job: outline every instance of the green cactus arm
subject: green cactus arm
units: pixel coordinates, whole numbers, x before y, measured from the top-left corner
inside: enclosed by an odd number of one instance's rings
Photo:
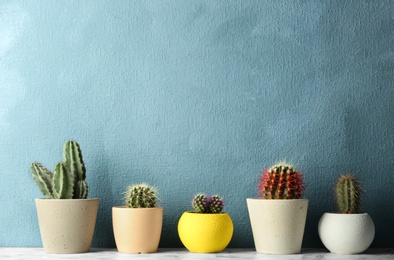
[[[73,197],[74,185],[72,177],[68,172],[69,172],[66,166],[62,163],[58,163],[55,167],[55,168],[52,180],[53,193],[53,197],[56,199],[72,199]]]
[[[85,180],[86,176],[86,170],[84,164],[80,147],[78,143],[74,141],[67,141],[64,146],[63,151],[63,160],[72,173],[75,177],[76,179],[76,183],[81,180]]]
[[[52,191],[52,180],[53,174],[47,169],[37,162],[33,162],[30,168],[33,178],[36,184],[46,199],[51,199],[53,198]]]
[[[74,193],[73,199],[86,199],[88,194],[88,186],[85,180],[81,180],[77,182],[74,187],[75,188]]]

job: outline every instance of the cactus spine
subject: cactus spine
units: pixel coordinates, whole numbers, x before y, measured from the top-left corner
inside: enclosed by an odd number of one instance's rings
[[[223,209],[224,205],[223,197],[222,199],[219,195],[208,196],[204,194],[198,194],[193,198],[192,205],[196,213],[221,213]]]
[[[67,141],[63,148],[63,157],[64,161],[56,165],[53,173],[37,162],[32,163],[30,168],[35,182],[46,199],[83,199],[87,198],[88,190],[87,184],[85,180],[86,176],[86,171],[82,157],[82,154],[78,143],[74,141]]]
[[[336,199],[337,205],[340,212],[346,214],[354,214],[359,212],[361,204],[361,198],[360,200],[361,190],[360,185],[355,177],[351,175],[341,175],[338,179],[335,187]]]
[[[150,208],[155,207],[156,204],[158,200],[156,188],[148,185],[146,184],[136,184],[128,187],[125,193],[125,204],[130,208]]]
[[[305,185],[303,179],[303,175],[299,172],[297,172],[293,166],[284,163],[280,163],[271,167],[263,172],[260,181],[258,188],[261,195],[264,199],[300,199],[305,189]]]

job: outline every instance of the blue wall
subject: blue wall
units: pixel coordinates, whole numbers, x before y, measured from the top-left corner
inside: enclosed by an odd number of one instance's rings
[[[114,247],[111,219],[111,207],[122,204],[122,194],[127,184],[145,182],[158,186],[165,213],[161,247],[182,247],[177,235],[177,222],[182,212],[191,209],[191,198],[196,192],[217,193],[225,198],[227,211],[232,217],[236,228],[231,247],[254,247],[245,199],[257,196],[257,181],[262,170],[280,160],[288,160],[304,173],[308,185],[305,197],[311,199],[303,247],[322,247],[317,232],[317,222],[325,211],[335,211],[332,187],[338,175],[345,172],[357,174],[364,188],[363,210],[373,217],[377,229],[373,247],[393,247],[394,189],[393,173],[394,139],[394,1],[234,1],[92,1],[1,1],[0,6],[0,153],[1,177],[0,246],[41,246],[34,202],[34,198],[41,196],[30,175],[30,162],[39,161],[51,169],[60,160],[63,142],[73,138],[80,143],[86,163],[91,197],[99,197],[101,202],[93,247]]]

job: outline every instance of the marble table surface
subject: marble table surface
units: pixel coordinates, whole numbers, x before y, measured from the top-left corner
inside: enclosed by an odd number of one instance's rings
[[[219,259],[223,260],[240,259],[378,259],[394,259],[394,249],[387,248],[383,249],[369,249],[362,254],[352,255],[346,255],[332,254],[323,249],[303,249],[300,254],[288,255],[269,255],[257,253],[253,248],[239,249],[241,248],[229,248],[220,253],[212,254],[202,254],[190,253],[185,249],[177,248],[171,249],[165,248],[159,249],[157,253],[149,254],[126,254],[118,253],[115,248],[111,248],[107,249],[103,248],[93,248],[90,252],[82,254],[49,254],[44,252],[42,248],[29,248],[7,247],[0,247],[0,260],[15,260],[26,259],[30,260],[47,259],[94,259],[92,260],[101,259],[165,259]]]

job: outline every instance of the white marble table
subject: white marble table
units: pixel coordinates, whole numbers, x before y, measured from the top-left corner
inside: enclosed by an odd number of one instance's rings
[[[227,249],[223,252],[215,254],[197,254],[188,252],[187,250],[178,248],[174,249],[170,249],[164,248],[153,254],[126,254],[118,253],[115,248],[106,249],[102,248],[95,248],[90,251],[92,252],[81,254],[49,254],[44,252],[42,248],[22,248],[0,247],[0,260],[15,260],[26,259],[30,260],[61,259],[63,260],[68,259],[72,260],[79,259],[90,259],[94,260],[99,259],[162,259],[219,259],[223,260],[240,259],[378,259],[394,259],[394,249],[368,249],[365,253],[356,255],[342,255],[332,254],[323,249],[303,249],[301,254],[287,255],[268,255],[257,253],[252,248],[240,249]]]

